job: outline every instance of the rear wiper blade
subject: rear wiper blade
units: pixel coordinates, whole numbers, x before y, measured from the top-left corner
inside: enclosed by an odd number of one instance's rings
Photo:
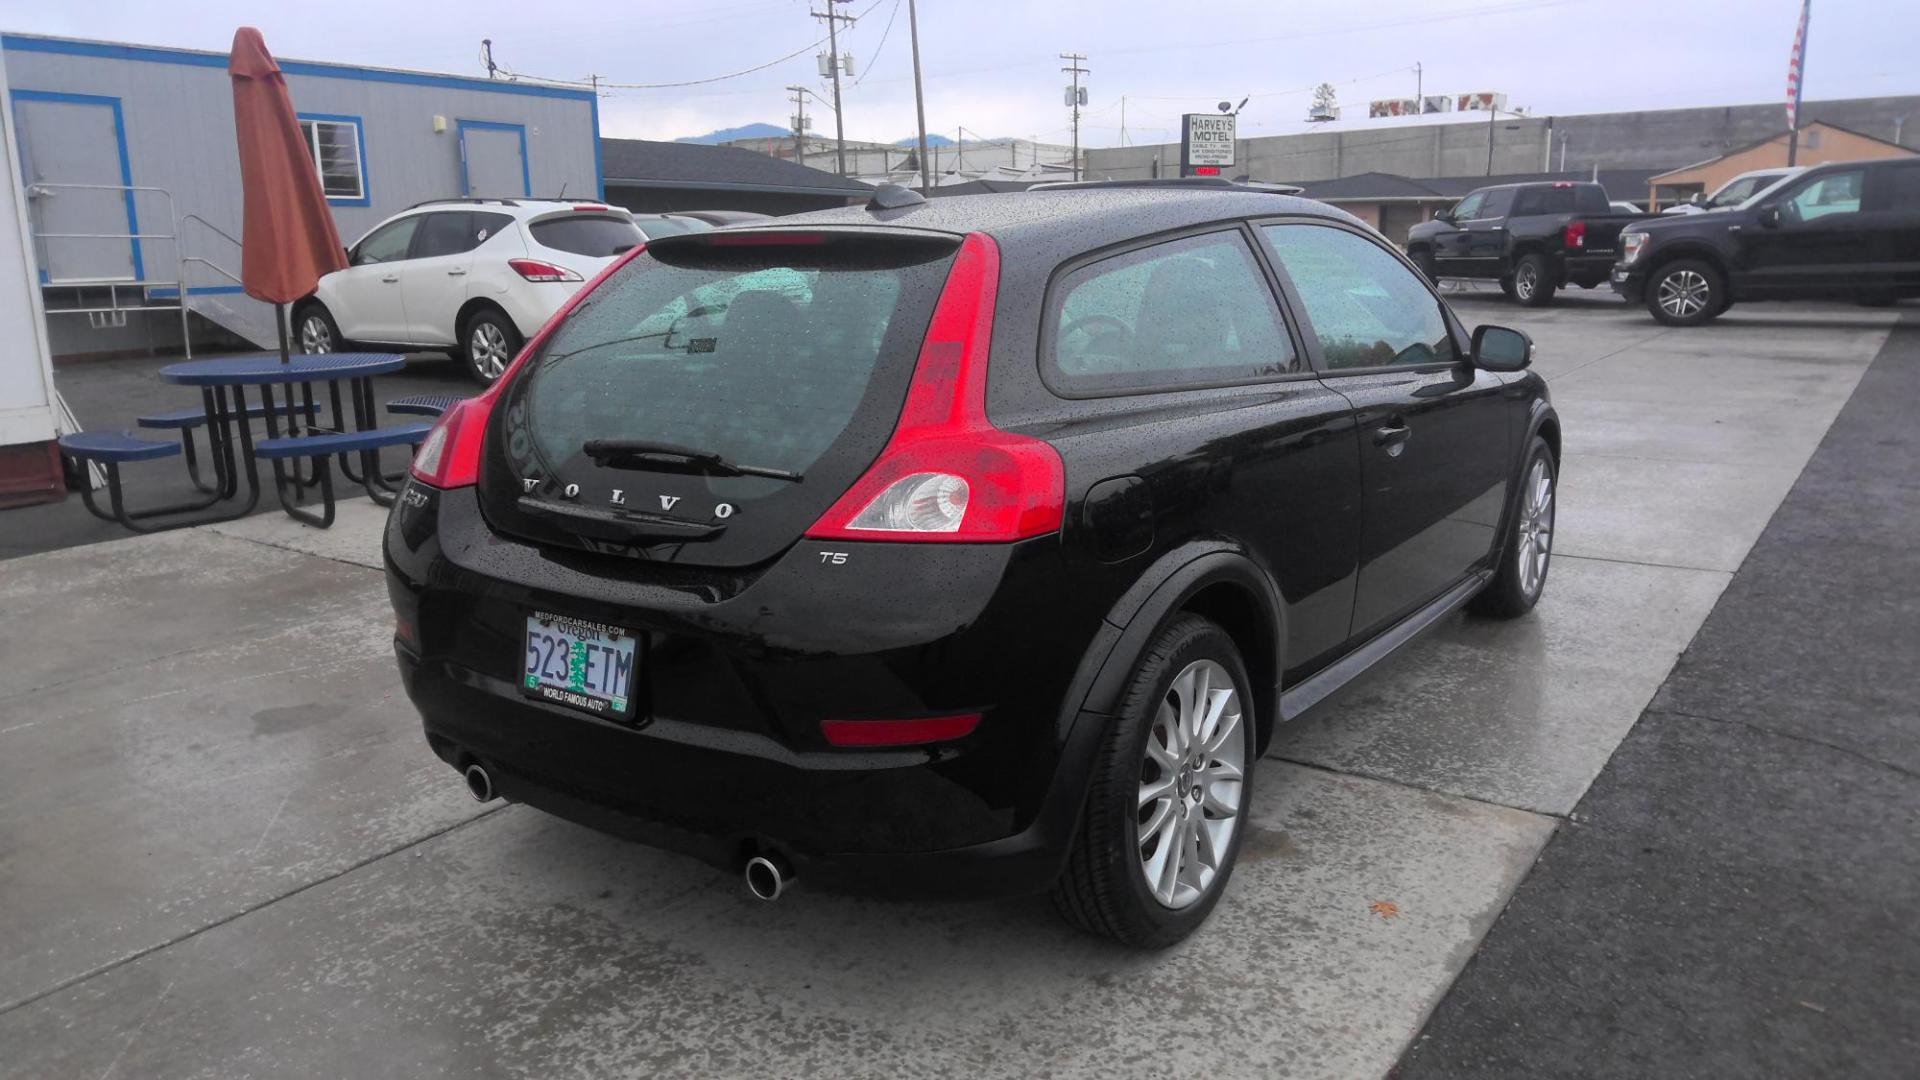
[[[630,467],[643,463],[677,464],[702,473],[723,476],[754,476],[796,482],[802,481],[802,474],[790,470],[735,463],[714,452],[700,451],[673,444],[628,438],[592,438],[583,443],[582,451],[598,465],[605,467]]]

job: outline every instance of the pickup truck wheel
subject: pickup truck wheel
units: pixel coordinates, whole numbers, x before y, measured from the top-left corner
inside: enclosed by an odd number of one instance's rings
[[[1516,266],[1513,277],[1513,295],[1515,300],[1524,306],[1537,307],[1550,303],[1557,288],[1546,259],[1539,254],[1529,254],[1522,257]]]
[[[1504,276],[1499,279],[1499,285],[1504,295],[1511,300],[1516,300],[1517,296],[1515,286],[1515,282],[1513,276]]]
[[[1646,307],[1657,321],[1667,326],[1684,327],[1700,325],[1719,315],[1728,305],[1724,280],[1711,264],[1695,259],[1679,259],[1661,266],[1650,275],[1645,296]]]

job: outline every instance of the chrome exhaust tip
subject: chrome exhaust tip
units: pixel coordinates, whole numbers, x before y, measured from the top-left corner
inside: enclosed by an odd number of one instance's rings
[[[477,762],[468,765],[463,772],[468,792],[475,801],[485,803],[493,800],[496,796],[490,776],[486,769]]]
[[[762,901],[771,902],[779,898],[793,879],[793,875],[778,856],[768,855],[758,855],[748,860],[744,870],[746,885],[753,896]]]

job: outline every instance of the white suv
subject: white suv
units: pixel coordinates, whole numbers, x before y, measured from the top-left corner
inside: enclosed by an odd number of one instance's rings
[[[322,277],[314,294],[296,305],[292,319],[300,349],[307,353],[339,352],[349,341],[407,348],[447,349],[483,386],[497,379],[522,345],[587,279],[648,236],[626,210],[598,203],[502,199],[447,199],[418,205],[377,225],[350,249],[348,268]],[[669,222],[656,231],[684,231]]]

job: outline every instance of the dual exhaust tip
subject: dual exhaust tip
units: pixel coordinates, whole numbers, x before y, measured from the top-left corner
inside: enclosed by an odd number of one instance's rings
[[[747,859],[744,869],[745,883],[750,893],[762,902],[774,902],[794,883],[795,875],[785,859],[773,852],[766,852]],[[468,793],[477,802],[484,803],[492,801],[497,795],[491,776],[485,767],[477,762],[471,762],[462,770]]]

